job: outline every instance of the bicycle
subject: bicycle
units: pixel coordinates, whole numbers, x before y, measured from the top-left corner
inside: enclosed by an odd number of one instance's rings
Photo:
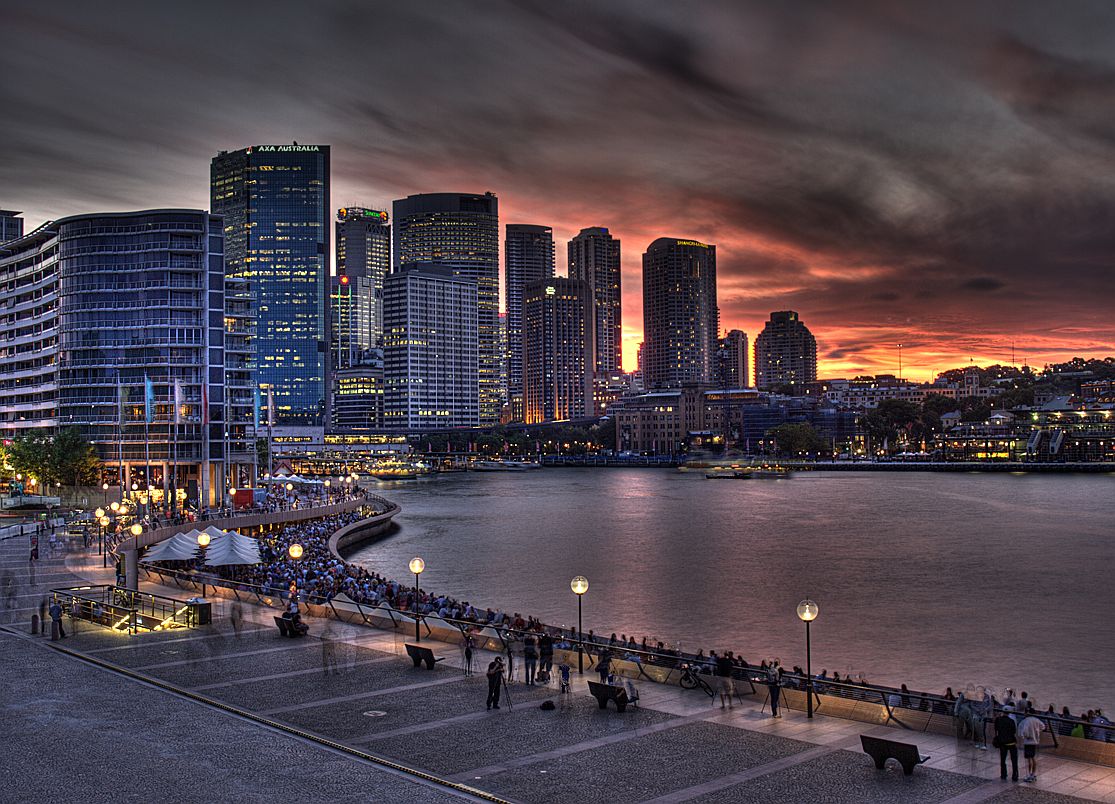
[[[683,663],[680,668],[682,672],[679,681],[679,685],[684,689],[692,689],[701,688],[710,698],[715,696],[713,689],[689,663]]]

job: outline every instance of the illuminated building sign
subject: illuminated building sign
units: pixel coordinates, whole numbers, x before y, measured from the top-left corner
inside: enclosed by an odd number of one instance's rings
[[[382,223],[386,223],[388,219],[388,213],[385,211],[374,210],[359,208],[338,208],[337,215],[338,220],[345,220],[350,214],[376,219]]]
[[[677,240],[675,245],[682,246],[691,246],[703,248],[708,248],[708,245],[701,243],[697,241],[689,240]]]
[[[557,289],[553,286],[547,286],[545,290],[546,295],[555,295]]]
[[[247,149],[247,153],[260,152],[320,152],[320,146],[316,145],[301,145],[294,144],[290,145],[260,145],[252,146]]]

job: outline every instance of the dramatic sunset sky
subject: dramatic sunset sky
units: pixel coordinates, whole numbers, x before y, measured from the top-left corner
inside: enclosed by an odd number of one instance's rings
[[[582,226],[608,226],[623,242],[625,362],[632,369],[641,331],[641,253],[659,235],[693,238],[717,244],[722,325],[757,333],[770,310],[796,309],[818,338],[823,376],[896,371],[899,342],[909,377],[968,363],[1010,362],[1011,343],[1032,365],[1115,350],[1115,2],[658,2],[334,2],[5,2],[0,29],[0,208],[25,210],[28,228],[64,214],[161,206],[208,207],[208,161],[218,150],[292,141],[333,145],[332,205],[382,205],[411,192],[492,190],[500,197],[502,223],[552,224],[563,273],[566,240]]]

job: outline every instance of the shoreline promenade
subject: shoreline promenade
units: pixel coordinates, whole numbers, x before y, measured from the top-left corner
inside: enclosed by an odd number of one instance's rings
[[[512,706],[485,712],[483,676],[464,676],[459,650],[443,643],[428,643],[443,660],[434,672],[414,668],[403,652],[406,634],[313,617],[310,638],[282,640],[273,625],[273,609],[243,604],[244,624],[238,636],[230,624],[231,601],[214,598],[215,623],[205,629],[126,636],[79,621],[76,634],[57,644],[25,633],[43,589],[77,581],[106,582],[98,557],[78,548],[65,558],[43,558],[34,587],[22,580],[16,607],[8,610],[3,665],[9,688],[2,707],[13,734],[10,787],[25,792],[20,801],[66,800],[66,774],[46,775],[43,761],[53,754],[83,786],[83,800],[126,798],[125,791],[164,790],[167,801],[246,800],[279,790],[320,800],[445,800],[446,796],[537,802],[571,798],[594,801],[1069,802],[1068,793],[1094,801],[1115,801],[1115,769],[1043,756],[1037,785],[1013,785],[997,779],[997,752],[982,752],[954,739],[821,716],[812,721],[794,710],[772,719],[757,698],[745,697],[731,710],[722,710],[701,692],[643,682],[639,708],[599,710],[574,672],[572,695],[560,696],[555,687],[508,686]],[[857,748],[860,733],[913,743],[933,758],[908,778],[894,767],[880,773]],[[22,544],[0,543],[0,563],[17,574],[25,565]],[[344,746],[417,771],[418,775],[370,762],[335,746]],[[95,658],[104,665],[95,670],[53,647]],[[296,732],[280,732],[237,711],[268,719]],[[143,582],[143,590],[181,595],[181,591]],[[479,798],[436,779],[484,792]],[[559,704],[552,713],[537,708],[547,698]],[[482,669],[493,654],[482,652],[474,660]],[[42,736],[25,742],[18,738],[36,729]]]

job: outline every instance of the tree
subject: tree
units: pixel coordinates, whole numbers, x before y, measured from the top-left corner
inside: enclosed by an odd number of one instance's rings
[[[826,449],[826,442],[809,423],[784,423],[767,431],[766,436],[775,440],[778,454],[786,456],[797,456],[814,453],[818,453]]]
[[[79,428],[71,427],[62,430],[54,435],[43,433],[26,434],[12,441],[6,449],[7,461],[14,471],[36,479],[41,484],[40,488],[45,489],[47,484],[68,483],[76,485],[97,483],[99,465],[93,447],[84,437]]]

